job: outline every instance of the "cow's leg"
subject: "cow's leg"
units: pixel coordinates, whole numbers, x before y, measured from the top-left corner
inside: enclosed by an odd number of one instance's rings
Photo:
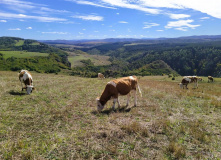
[[[118,98],[114,98],[113,100],[113,104],[112,109],[115,110],[115,103],[117,102],[118,103],[118,107],[120,107],[120,104]]]
[[[120,98],[117,98],[118,108],[122,107],[121,106],[119,99]]]
[[[127,96],[127,102],[126,107],[129,105],[130,93],[128,93]]]
[[[22,90],[23,92],[23,86],[21,81],[20,79]]]
[[[136,90],[134,90],[134,107],[138,106],[137,105],[137,97]]]

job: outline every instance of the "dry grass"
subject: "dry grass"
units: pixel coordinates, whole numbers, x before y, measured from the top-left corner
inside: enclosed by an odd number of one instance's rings
[[[121,108],[114,111],[111,110],[112,101],[108,103],[103,112],[99,113],[96,110],[96,105],[95,101],[96,97],[100,95],[109,79],[102,80],[60,75],[33,73],[34,83],[36,89],[30,96],[21,91],[21,87],[16,72],[0,72],[0,159],[221,159],[221,108],[220,104],[221,90],[221,80],[216,78],[214,83],[201,82],[198,89],[192,89],[193,85],[189,85],[189,90],[184,90],[179,88],[178,84],[180,77],[173,81],[165,76],[153,77],[143,77],[138,80],[143,93],[143,98],[138,96],[138,106],[133,108],[133,97],[131,100],[129,108]],[[119,97],[122,104],[126,104],[126,97]]]

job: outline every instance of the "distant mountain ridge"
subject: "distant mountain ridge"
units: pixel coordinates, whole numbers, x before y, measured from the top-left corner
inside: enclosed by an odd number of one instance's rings
[[[191,36],[172,38],[168,38],[164,37],[160,38],[144,38],[140,39],[134,38],[116,38],[98,39],[90,39],[72,40],[38,40],[41,42],[49,44],[71,44],[88,43],[109,43],[126,42],[148,42],[148,41],[157,43],[161,43],[166,41],[171,42],[188,42],[189,39],[189,42],[200,42],[217,41],[221,41],[221,35],[201,35],[199,36]]]

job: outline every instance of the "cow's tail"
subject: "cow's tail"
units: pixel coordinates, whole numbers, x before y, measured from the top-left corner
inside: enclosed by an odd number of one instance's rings
[[[141,97],[142,97],[142,93],[140,88],[138,84],[137,83],[137,87]]]

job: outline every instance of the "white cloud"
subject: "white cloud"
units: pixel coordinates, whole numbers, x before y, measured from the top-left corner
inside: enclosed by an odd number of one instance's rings
[[[123,21],[119,21],[119,23],[122,23],[127,24],[129,22]]]
[[[160,10],[158,9],[148,8],[142,5],[140,0],[136,1],[138,3],[130,3],[130,0],[103,0],[101,1],[112,6],[114,6],[124,8],[139,10],[147,13],[155,14],[159,14],[160,12]]]
[[[88,15],[84,16],[83,15],[79,16],[72,16],[73,18],[77,18],[85,20],[98,21],[103,21],[103,17],[99,16],[92,15]]]
[[[29,2],[26,0],[25,1],[19,0],[0,0],[0,6],[2,6],[8,10],[11,10],[10,13],[2,12],[4,11],[0,10],[0,17],[4,17],[14,19],[20,19],[21,21],[21,18],[37,20],[43,22],[50,22],[61,21],[65,21],[67,20],[63,18],[59,18],[50,16],[52,14],[59,14],[70,13],[69,11],[63,10],[58,10],[49,8],[45,5],[31,2]],[[43,15],[48,15],[46,16],[41,16]],[[15,12],[16,10],[16,14]],[[28,15],[25,15],[26,14]]]
[[[150,23],[146,22],[143,24],[145,24],[143,28],[144,29],[150,28],[161,25],[156,23]]]
[[[186,27],[179,27],[174,29],[182,31],[187,31],[189,29]]]
[[[35,4],[31,2],[16,0],[1,0],[0,3],[1,4],[12,6],[16,6],[16,8],[31,9],[35,8],[36,4]]]
[[[74,3],[85,5],[90,5],[98,7],[107,8],[112,9],[116,9],[116,8],[108,6],[105,6],[105,5],[92,2],[83,0],[65,0],[67,1],[76,2]]]
[[[178,30],[185,31],[187,31],[188,28],[195,29],[195,28],[200,26],[201,25],[196,25],[190,24],[195,21],[189,19],[187,20],[172,21],[168,22],[168,23],[165,27],[165,28],[170,29],[170,28],[174,28]]]
[[[178,19],[189,18],[190,16],[191,15],[183,14],[169,14],[169,17],[172,19]]]
[[[22,30],[19,28],[11,28],[7,30],[13,30],[18,31]]]
[[[32,28],[33,27],[28,27],[25,29],[27,29],[31,30]]]
[[[41,7],[40,10],[49,12],[58,13],[69,13],[69,11],[63,10],[57,10],[45,7]]]
[[[62,34],[60,35],[68,34],[68,32],[40,32],[43,34]]]
[[[54,22],[59,21],[57,22],[62,21],[66,21],[66,19],[60,18],[50,17],[34,16],[33,16],[22,14],[6,13],[0,12],[0,17],[2,17],[8,19],[32,19],[37,20],[43,22]]]
[[[155,30],[159,32],[163,32],[165,30]]]
[[[20,13],[24,13],[29,12],[29,13],[35,10],[38,10],[40,6],[46,6],[42,4],[38,4],[26,1],[18,0],[0,0],[0,6],[1,4],[7,7],[8,9],[16,11]]]
[[[138,2],[142,2],[143,5],[150,7],[164,8],[181,9],[191,9],[205,13],[209,15],[217,18],[221,18],[221,9],[220,11],[221,5],[221,1],[219,0],[182,0],[145,0],[141,0]]]
[[[0,22],[2,22],[6,23],[8,21],[4,20],[0,20]]]
[[[210,19],[210,17],[203,17],[199,19],[202,19],[200,20]]]
[[[196,11],[202,12],[214,17],[219,18],[221,19],[221,9],[220,11],[221,5],[221,1],[219,0],[209,0],[211,1],[205,0],[102,0],[94,2],[87,1],[81,0],[80,1],[74,0],[70,0],[68,1],[73,1],[79,4],[92,5],[100,7],[108,6],[111,7],[116,7],[132,9],[139,10],[147,13],[154,14],[164,14],[165,12],[161,10],[168,9],[180,9],[178,10],[192,9]],[[184,17],[187,18],[189,17]]]

